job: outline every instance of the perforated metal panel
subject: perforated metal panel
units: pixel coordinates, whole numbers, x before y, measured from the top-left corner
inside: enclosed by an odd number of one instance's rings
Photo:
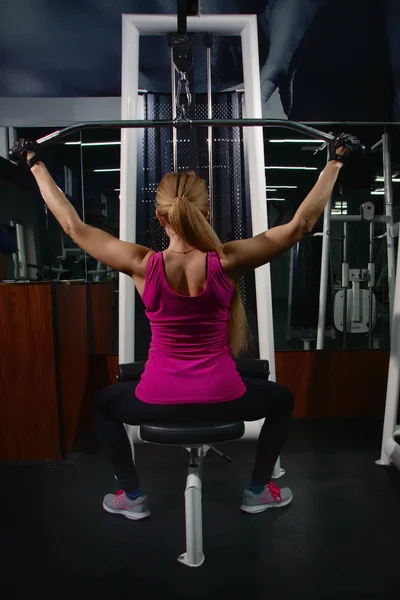
[[[251,237],[251,219],[247,186],[243,142],[243,130],[238,127],[213,127],[213,165],[214,227],[222,242]],[[158,184],[164,174],[173,170],[173,157],[172,128],[145,129],[139,142],[139,150],[142,166],[138,173],[137,232],[137,241],[157,251],[165,249],[168,245],[168,239],[155,217],[155,198]],[[208,128],[178,128],[177,133],[177,162],[179,171],[193,169],[209,183]],[[232,119],[241,117],[241,102],[240,95],[236,93],[214,94],[213,119]],[[172,119],[171,96],[147,94],[145,98],[145,118],[150,119]],[[240,283],[240,291],[253,336],[256,337],[256,314],[254,274],[249,274]],[[136,303],[137,335],[136,359],[146,358],[150,339],[147,321],[144,317],[142,303]],[[207,96],[196,95],[192,118],[199,119],[208,119]],[[256,345],[250,355],[257,356]]]

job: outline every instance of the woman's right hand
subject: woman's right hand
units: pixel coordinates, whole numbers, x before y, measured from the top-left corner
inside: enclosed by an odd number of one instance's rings
[[[16,141],[12,147],[9,152],[9,156],[12,161],[24,164],[26,164],[29,159],[33,158],[37,154],[39,147],[36,141],[23,138],[21,138]]]

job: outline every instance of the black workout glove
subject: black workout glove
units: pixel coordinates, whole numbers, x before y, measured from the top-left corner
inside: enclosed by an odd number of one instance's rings
[[[16,141],[10,150],[9,153],[10,160],[25,165],[30,168],[36,163],[41,160],[39,153],[39,145],[36,141],[22,138]],[[26,158],[27,151],[31,151],[35,152],[35,156],[34,156],[28,160]]]
[[[335,135],[334,139],[328,143],[329,155],[329,160],[341,161],[342,163],[346,163],[349,156],[360,155],[365,152],[365,148],[358,139],[354,135],[343,133]],[[345,147],[348,151],[346,155],[341,155],[337,154],[337,150],[341,147]]]

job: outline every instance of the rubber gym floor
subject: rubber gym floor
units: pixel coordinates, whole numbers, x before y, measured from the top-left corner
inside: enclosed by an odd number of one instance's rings
[[[290,507],[253,516],[240,513],[239,507],[243,488],[247,485],[254,452],[254,442],[240,442],[224,445],[224,451],[234,459],[230,465],[213,453],[205,459],[203,498],[203,516],[205,564],[196,570],[177,563],[176,556],[184,551],[184,489],[188,455],[182,448],[165,448],[143,444],[137,446],[137,460],[143,490],[149,495],[152,517],[137,523],[102,511],[102,494],[116,490],[109,463],[90,435],[68,466],[50,467],[0,464],[0,476],[3,484],[0,498],[1,560],[1,598],[51,597],[56,598],[162,597],[168,599],[280,598],[317,598],[326,599],[383,598],[386,594],[399,595],[400,473],[393,468],[378,468],[374,463],[380,451],[381,420],[355,420],[295,421],[281,461],[287,474],[277,483],[292,487],[295,499]]]

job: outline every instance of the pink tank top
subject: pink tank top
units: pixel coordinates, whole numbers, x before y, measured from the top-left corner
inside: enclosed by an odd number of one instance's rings
[[[143,299],[146,314],[150,322],[152,335],[149,353],[144,372],[135,392],[138,399],[151,404],[172,404],[213,403],[229,401],[237,398],[245,393],[246,387],[237,371],[229,343],[229,312],[234,289],[220,262],[217,252],[209,252],[207,256],[207,281],[205,289],[200,295],[193,297],[179,295],[170,288],[166,278],[162,253],[155,253],[150,257],[147,269]]]

